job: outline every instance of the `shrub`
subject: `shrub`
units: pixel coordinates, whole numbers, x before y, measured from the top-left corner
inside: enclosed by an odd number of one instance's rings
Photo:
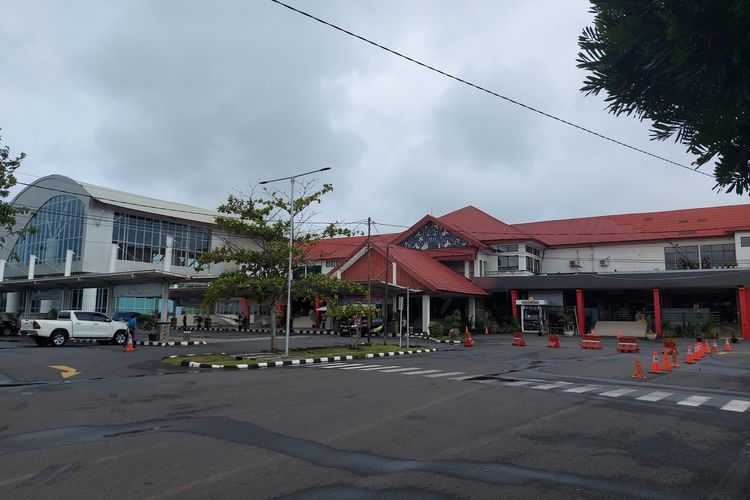
[[[439,322],[435,321],[431,321],[428,326],[428,330],[430,335],[435,336],[439,336],[441,335],[443,331],[443,327],[442,326]]]

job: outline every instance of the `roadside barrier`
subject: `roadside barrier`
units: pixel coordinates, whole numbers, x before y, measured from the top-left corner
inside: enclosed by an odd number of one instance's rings
[[[732,351],[732,347],[730,343],[730,339],[727,337],[725,340],[725,344],[723,349],[725,352],[728,351]]]
[[[512,342],[512,346],[518,346],[522,347],[527,345],[523,334],[522,332],[514,332],[514,337]]]
[[[557,334],[549,334],[548,337],[548,342],[547,347],[550,348],[560,348],[559,335]]]
[[[619,336],[618,339],[617,352],[625,353],[632,352],[640,352],[640,348],[637,341],[636,337],[627,337]]]
[[[671,371],[671,365],[669,359],[669,355],[665,352],[662,357],[661,369],[664,373],[665,372]]]
[[[653,353],[651,368],[649,371],[649,373],[661,374],[662,372],[660,369],[660,367],[658,358],[658,354],[655,350]]]
[[[690,346],[687,347],[686,357],[686,361],[685,359],[686,364],[694,364],[695,362],[693,359],[692,351]]]
[[[637,357],[634,361],[634,372],[632,376],[632,378],[642,380],[647,378],[644,373],[643,370],[640,360]]]
[[[580,347],[583,349],[591,349],[600,350],[602,349],[600,336],[592,334],[590,335],[581,335],[581,342]]]

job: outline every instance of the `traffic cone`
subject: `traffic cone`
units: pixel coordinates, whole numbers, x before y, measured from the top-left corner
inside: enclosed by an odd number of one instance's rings
[[[488,327],[486,326],[485,325],[484,331],[484,335],[489,335]]]
[[[634,366],[634,372],[632,376],[632,378],[642,380],[647,378],[644,373],[641,364],[640,360],[637,358],[633,361],[635,361]]]
[[[673,368],[679,368],[680,366],[678,359],[678,354],[676,349],[671,350],[671,356],[670,367]]]
[[[123,352],[130,352],[134,351],[134,348],[132,336],[129,333],[127,342],[123,348]]]
[[[653,352],[652,363],[651,368],[649,371],[649,373],[661,374],[662,372],[660,369],[658,357],[658,353],[657,352]]]
[[[619,329],[617,329],[616,333],[616,337],[617,339],[621,338],[622,334],[621,335],[621,330]]]
[[[704,339],[702,349],[702,355],[705,356],[709,355],[711,353],[710,346],[707,339]]]
[[[697,342],[694,349],[694,360],[699,362],[702,358],[702,344],[701,342]]]
[[[726,338],[725,340],[725,344],[723,349],[725,352],[728,351],[732,351],[732,349],[729,338]]]
[[[716,339],[713,339],[712,353],[719,353]]]
[[[671,367],[668,354],[665,351],[663,354],[661,366],[662,371],[666,372],[671,371]]]
[[[695,362],[692,355],[691,348],[689,345],[687,348],[686,358],[685,362],[687,363],[685,364],[694,364]]]
[[[467,347],[472,347],[476,344],[474,342],[471,334],[467,326],[465,329],[465,341],[464,346]]]

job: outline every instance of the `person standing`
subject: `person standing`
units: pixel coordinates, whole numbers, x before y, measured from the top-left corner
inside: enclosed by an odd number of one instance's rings
[[[187,312],[185,311],[183,311],[182,318],[182,329],[185,330],[187,329]]]
[[[128,335],[130,336],[130,340],[132,341],[133,348],[135,348],[136,342],[135,338],[137,323],[137,315],[132,315],[128,322]]]

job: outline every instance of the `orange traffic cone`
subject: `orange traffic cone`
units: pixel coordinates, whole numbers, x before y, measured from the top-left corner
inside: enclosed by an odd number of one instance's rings
[[[617,329],[616,334],[616,338],[619,339],[622,335],[620,329]]]
[[[641,364],[640,360],[637,358],[635,359],[634,368],[634,372],[632,376],[632,378],[642,380],[647,378],[644,373]]]
[[[694,364],[695,362],[692,355],[691,348],[689,345],[687,348],[686,358],[685,362],[687,363],[685,364]]]
[[[127,342],[123,348],[123,352],[133,352],[134,350],[133,340],[131,335],[129,333]]]
[[[725,352],[728,351],[732,351],[732,349],[729,338],[726,338],[725,341],[726,341],[723,349]]]
[[[486,326],[485,325],[484,331],[484,335],[489,335],[488,327]]]
[[[663,354],[661,366],[662,371],[666,372],[671,371],[671,367],[668,354],[665,351]]]
[[[705,356],[709,355],[711,352],[710,346],[707,339],[704,339],[702,349],[702,355]]]
[[[466,347],[472,347],[476,344],[474,342],[471,334],[467,326],[465,329],[465,335],[466,337],[464,345]]]
[[[658,357],[658,353],[657,352],[653,352],[652,363],[651,368],[649,371],[649,373],[661,374],[662,373],[660,369]]]
[[[671,350],[671,356],[670,367],[673,368],[679,368],[680,366],[678,359],[678,354],[676,349]]]
[[[695,346],[694,353],[694,360],[699,362],[702,358],[702,344],[701,342],[697,342]]]
[[[712,353],[719,353],[716,339],[713,340]]]

